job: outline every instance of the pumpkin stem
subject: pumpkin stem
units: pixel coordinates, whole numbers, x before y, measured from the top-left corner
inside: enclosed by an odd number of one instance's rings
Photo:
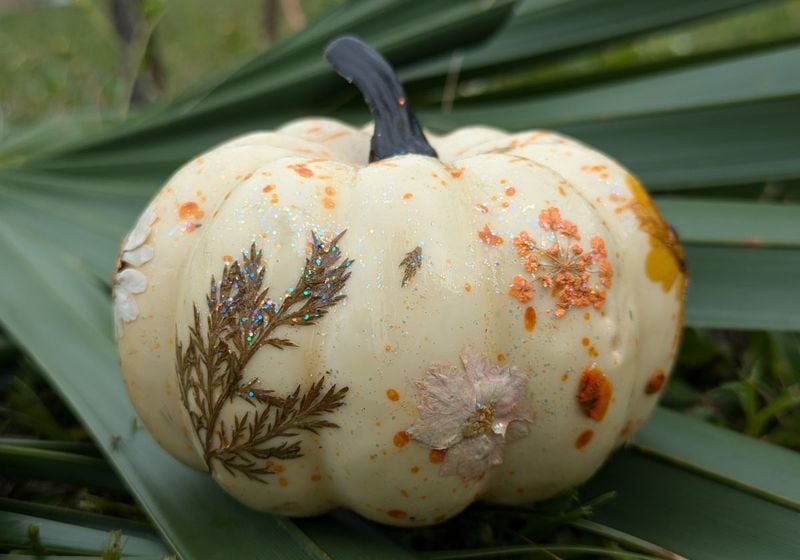
[[[337,72],[349,82],[354,83],[362,93],[374,119],[374,131],[371,141],[370,162],[405,154],[415,154],[437,157],[436,153],[427,140],[420,125],[411,109],[404,90],[391,65],[372,47],[363,41],[353,36],[342,36],[332,41],[325,49],[325,57]]]

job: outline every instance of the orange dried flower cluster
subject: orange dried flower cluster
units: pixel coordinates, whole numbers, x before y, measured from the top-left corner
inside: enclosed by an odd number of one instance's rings
[[[563,317],[571,307],[588,307],[603,308],[607,295],[607,289],[611,287],[613,275],[613,269],[607,257],[607,252],[604,240],[597,235],[590,239],[591,250],[586,252],[579,242],[580,238],[577,226],[572,222],[562,219],[558,208],[551,207],[540,211],[539,222],[542,228],[553,233],[559,233],[572,242],[567,246],[557,239],[546,247],[539,247],[528,232],[524,231],[515,236],[512,241],[527,273],[536,275],[543,286],[552,290],[552,294],[557,298],[556,317]],[[516,275],[509,294],[523,301],[529,301],[520,298],[520,294],[527,293],[521,289],[532,283]],[[599,285],[592,285],[591,273],[596,273],[599,281]]]
[[[533,283],[529,281],[521,275],[515,275],[511,286],[508,293],[511,297],[516,297],[520,302],[524,303],[533,299]]]

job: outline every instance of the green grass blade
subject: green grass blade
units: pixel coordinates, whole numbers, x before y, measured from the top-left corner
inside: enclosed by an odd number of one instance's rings
[[[55,451],[90,456],[96,456],[98,453],[97,449],[93,444],[88,442],[43,440],[36,439],[9,437],[0,437],[0,446],[10,446]]]
[[[38,526],[38,540],[42,547],[49,552],[94,555],[100,555],[103,551],[109,536],[107,532],[85,527],[12,512],[0,511],[0,546],[19,549],[28,548],[31,543],[29,528],[33,525]],[[121,541],[124,553],[131,556],[157,556],[167,554],[167,549],[158,541],[135,536],[123,535]]]

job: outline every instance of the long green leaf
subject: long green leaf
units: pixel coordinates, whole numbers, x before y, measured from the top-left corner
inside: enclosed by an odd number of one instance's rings
[[[515,15],[503,29],[484,45],[472,48],[463,53],[462,72],[468,75],[480,70],[495,70],[511,64],[518,64],[556,52],[620,38],[750,4],[753,0],[715,0],[700,2],[689,0],[674,0],[668,3],[637,0],[616,0],[612,2],[601,0],[528,0],[520,3]],[[402,75],[405,80],[418,80],[434,78],[447,73],[450,65],[450,56],[443,56],[419,63],[407,69]]]

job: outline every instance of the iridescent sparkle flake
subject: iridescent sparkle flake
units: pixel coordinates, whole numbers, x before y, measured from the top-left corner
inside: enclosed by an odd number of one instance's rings
[[[447,450],[440,472],[441,475],[459,475],[465,482],[479,478],[492,466],[502,464],[505,441],[513,441],[528,435],[528,423],[532,422],[532,409],[528,396],[528,377],[513,366],[505,367],[496,366],[469,345],[461,349],[459,365],[436,364],[429,366],[424,376],[416,382],[419,398],[419,419],[407,431],[411,438],[437,450]]]

